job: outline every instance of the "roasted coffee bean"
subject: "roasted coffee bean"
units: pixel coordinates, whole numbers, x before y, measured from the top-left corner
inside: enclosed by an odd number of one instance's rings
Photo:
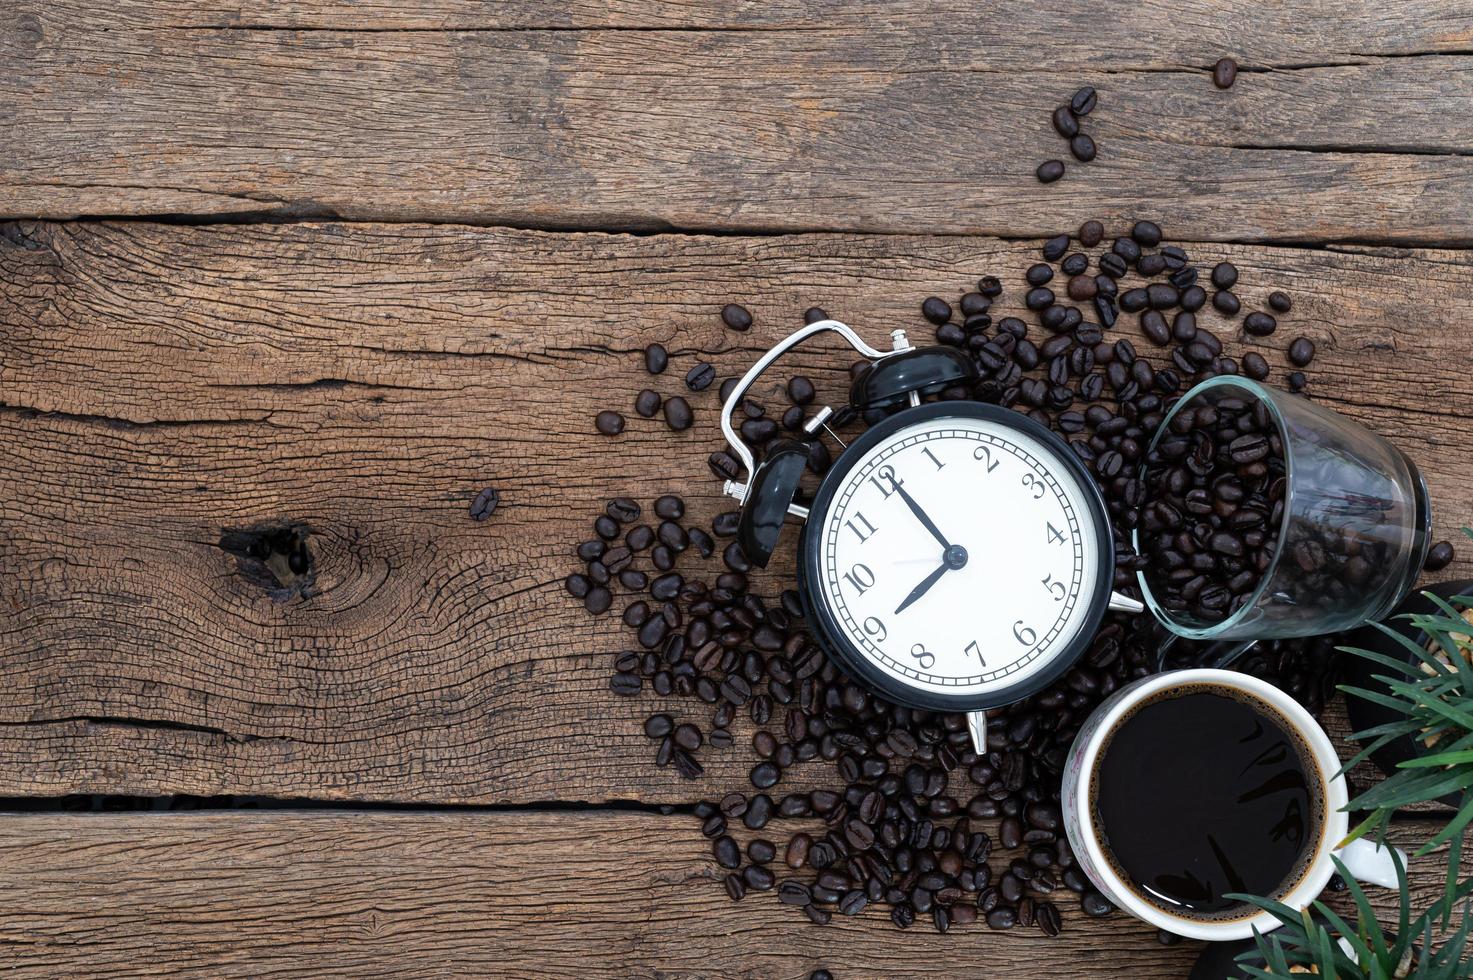
[[[1270,372],[1269,364],[1259,353],[1250,351],[1244,354],[1242,361],[1243,373],[1248,377],[1255,380],[1263,380],[1267,378]]]
[[[1140,246],[1131,238],[1120,237],[1113,240],[1111,251],[1122,259],[1128,264],[1134,264],[1141,256]]]
[[[625,419],[620,413],[610,410],[606,410],[598,413],[595,419],[595,426],[598,432],[605,435],[617,435],[623,432],[625,427]]]
[[[657,343],[652,343],[645,348],[644,353],[645,368],[649,374],[656,375],[663,373],[668,365],[669,359],[667,350],[661,345]]]
[[[1196,311],[1204,306],[1207,299],[1205,290],[1201,287],[1196,285],[1192,285],[1182,290],[1179,303],[1183,310],[1190,311]]]
[[[1123,277],[1129,269],[1125,260],[1115,253],[1111,252],[1100,256],[1097,263],[1099,268],[1104,275],[1117,280]]]
[[[699,362],[686,373],[685,382],[688,389],[695,392],[704,391],[714,383],[716,376],[715,368],[710,364],[703,362]]]
[[[743,879],[750,889],[758,891],[764,891],[771,890],[775,883],[775,877],[771,871],[760,865],[749,865],[742,870]]]
[[[1058,936],[1062,930],[1062,918],[1056,907],[1050,902],[1042,902],[1037,904],[1034,914],[1037,927],[1047,936],[1051,938]]]
[[[749,311],[743,307],[735,303],[724,306],[721,312],[721,319],[728,328],[738,331],[746,331],[751,327],[753,319]]]
[[[674,431],[682,431],[690,428],[693,423],[693,413],[687,401],[682,396],[674,396],[665,400],[663,407],[664,416],[668,426]]]
[[[712,849],[714,858],[720,866],[730,869],[735,869],[741,867],[741,859],[740,850],[735,840],[726,834],[714,839]]]
[[[1140,327],[1143,334],[1156,346],[1165,346],[1171,341],[1171,331],[1167,325],[1164,317],[1159,311],[1152,309],[1141,314],[1140,321]]]
[[[1455,555],[1454,547],[1451,542],[1444,540],[1434,544],[1429,548],[1424,561],[1423,567],[1424,571],[1433,572],[1440,571],[1452,562]]]
[[[1158,253],[1142,254],[1136,265],[1138,274],[1147,278],[1155,277],[1166,270],[1166,259]]]
[[[1101,917],[1109,914],[1114,911],[1114,905],[1099,892],[1091,890],[1084,893],[1081,897],[1081,907],[1086,914],[1092,917]]]
[[[1039,165],[1036,171],[1036,176],[1039,182],[1047,184],[1058,180],[1065,174],[1065,167],[1062,161],[1055,159],[1050,159]]]
[[[1237,297],[1231,292],[1227,290],[1220,290],[1213,295],[1212,301],[1214,308],[1226,316],[1234,316],[1239,312],[1241,304]]]
[[[1238,273],[1236,267],[1229,262],[1224,261],[1217,264],[1213,267],[1210,278],[1214,287],[1220,290],[1230,290],[1237,281]]]
[[[1151,307],[1156,310],[1164,310],[1176,306],[1179,300],[1180,293],[1175,287],[1165,283],[1152,283],[1146,289],[1148,301]]]
[[[1292,301],[1289,295],[1281,291],[1272,291],[1268,297],[1268,304],[1275,312],[1282,313],[1288,313],[1292,308]]]
[[[745,882],[740,874],[732,873],[725,876],[723,883],[729,897],[734,901],[739,901],[745,896],[747,889]]]
[[[1089,162],[1096,158],[1097,152],[1097,147],[1094,140],[1087,134],[1080,133],[1070,138],[1069,145],[1071,154],[1078,160],[1082,162]]]
[[[938,297],[933,296],[925,299],[922,304],[922,314],[927,320],[936,325],[944,324],[951,320],[953,313],[952,306]]]
[[[1300,367],[1304,367],[1309,365],[1315,355],[1315,346],[1309,338],[1300,337],[1290,343],[1287,353],[1288,358],[1293,365]]]
[[[1070,108],[1076,116],[1084,116],[1092,112],[1097,103],[1097,94],[1095,89],[1089,85],[1077,90],[1070,99]]]
[[[658,414],[662,403],[662,399],[659,394],[650,389],[642,389],[636,397],[634,405],[636,414],[644,418],[651,418]]]
[[[471,503],[469,510],[470,516],[477,521],[483,521],[489,518],[497,508],[499,501],[499,493],[495,488],[487,487],[480,491]],[[305,563],[301,569],[293,567],[292,571],[300,574],[305,571]],[[294,558],[302,552],[294,552],[292,556]]]
[[[1213,66],[1213,81],[1215,86],[1220,89],[1228,89],[1232,87],[1237,77],[1238,67],[1236,62],[1232,58],[1225,57],[1218,60]]]
[[[787,385],[787,394],[796,406],[805,406],[813,402],[816,392],[814,385],[809,379],[803,376],[792,376]]]
[[[1162,240],[1162,231],[1159,225],[1149,221],[1141,220],[1132,225],[1131,236],[1140,246],[1151,248],[1158,246]]]
[[[1102,223],[1096,220],[1088,220],[1081,225],[1078,234],[1079,243],[1087,248],[1093,248],[1103,240],[1104,230]]]
[[[1255,311],[1246,315],[1243,320],[1243,328],[1249,334],[1255,336],[1267,336],[1273,333],[1278,325],[1275,318],[1269,314],[1259,311]]]
[[[613,675],[610,681],[610,688],[615,694],[623,696],[632,696],[638,694],[642,687],[642,679],[638,675],[621,672]]]
[[[1028,291],[1025,297],[1025,305],[1031,310],[1038,311],[1050,306],[1055,302],[1055,295],[1050,289],[1039,287]]]
[[[1016,923],[1016,912],[1014,908],[1004,905],[996,908],[987,914],[986,921],[990,928],[997,930],[1004,930],[1012,928]]]
[[[1055,109],[1052,115],[1052,123],[1057,133],[1065,139],[1069,139],[1078,134],[1079,130],[1078,120],[1069,105],[1061,105]]]

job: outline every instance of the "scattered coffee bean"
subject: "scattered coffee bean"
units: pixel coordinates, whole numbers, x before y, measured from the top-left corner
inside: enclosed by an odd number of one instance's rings
[[[1076,116],[1084,116],[1092,112],[1097,103],[1097,92],[1092,86],[1085,86],[1075,92],[1070,101],[1070,108]]]
[[[953,313],[952,306],[938,297],[933,296],[925,299],[922,304],[922,314],[927,320],[936,325],[944,324],[951,320]]]
[[[595,419],[595,426],[597,431],[605,435],[617,435],[623,432],[625,427],[625,419],[620,413],[609,410],[599,412]]]
[[[668,353],[664,347],[657,343],[652,343],[645,348],[644,355],[645,366],[648,373],[655,375],[663,373],[668,365],[669,358]]]
[[[1272,315],[1259,311],[1255,311],[1246,315],[1243,320],[1243,328],[1249,334],[1255,336],[1267,336],[1273,333],[1277,326],[1277,321]]]
[[[1299,337],[1290,343],[1287,353],[1288,358],[1292,364],[1298,367],[1305,367],[1309,365],[1315,355],[1315,344],[1307,338]]]
[[[1065,167],[1062,161],[1055,159],[1050,159],[1039,165],[1036,171],[1036,176],[1039,182],[1046,184],[1054,182],[1063,177],[1065,173]]]
[[[725,305],[721,312],[721,318],[726,326],[732,330],[745,331],[751,327],[753,319],[749,311],[741,305],[733,303]]]
[[[714,383],[716,376],[715,368],[710,363],[699,362],[686,373],[685,382],[688,389],[695,392],[703,391]]]
[[[1238,70],[1237,63],[1231,58],[1225,57],[1218,60],[1213,66],[1213,81],[1216,87],[1224,90],[1232,87],[1236,79]]]
[[[1450,563],[1455,556],[1454,547],[1451,542],[1444,540],[1432,545],[1428,550],[1423,567],[1425,571],[1432,572],[1440,571]]]
[[[1087,162],[1094,160],[1097,154],[1097,148],[1094,140],[1088,134],[1080,133],[1071,138],[1069,143],[1071,153],[1078,161]]]
[[[668,426],[674,431],[682,431],[690,428],[693,423],[693,413],[687,401],[682,396],[674,396],[665,400],[663,407],[664,416]]]
[[[1240,300],[1229,290],[1220,290],[1214,294],[1212,301],[1214,308],[1226,316],[1235,316],[1240,310]]]
[[[635,399],[635,412],[643,418],[652,418],[659,412],[662,400],[659,394],[650,389],[642,389]]]
[[[1078,121],[1070,106],[1066,105],[1061,105],[1054,110],[1052,117],[1052,123],[1057,133],[1065,139],[1071,139],[1079,133]]]
[[[1272,291],[1268,297],[1268,303],[1271,309],[1279,313],[1288,313],[1292,308],[1292,301],[1289,295],[1281,291]]]
[[[1090,220],[1083,223],[1078,232],[1078,237],[1080,244],[1087,248],[1093,248],[1103,240],[1104,230],[1102,223],[1096,220]]]
[[[499,492],[494,488],[488,487],[481,490],[473,500],[469,509],[470,516],[477,521],[483,521],[489,518],[497,508],[499,501]]]

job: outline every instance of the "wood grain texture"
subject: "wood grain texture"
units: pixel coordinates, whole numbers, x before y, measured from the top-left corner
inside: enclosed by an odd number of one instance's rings
[[[0,213],[11,216],[146,215],[459,221],[556,229],[937,232],[1036,237],[1087,218],[1168,217],[1183,238],[1246,241],[1390,241],[1435,245],[1473,242],[1473,124],[1460,109],[1473,95],[1473,14],[1429,1],[1375,11],[1347,2],[1303,8],[1150,3],[1104,12],[1081,2],[1071,10],[899,4],[877,25],[854,3],[740,6],[720,16],[644,5],[599,7],[603,30],[586,7],[491,6],[426,3],[394,13],[321,4],[276,4],[256,16],[160,2],[121,4],[99,18],[78,6],[19,0],[0,17],[0,137],[26,150],[0,162]],[[1047,187],[1033,179],[1039,161],[1068,153],[1047,122],[1053,107],[1086,82],[1103,94],[1086,127],[1100,143],[1100,158]],[[1226,93],[1212,87],[1205,69],[1224,52],[1263,66]],[[677,14],[698,29],[653,30]],[[228,23],[264,24],[321,29],[241,30]],[[469,16],[488,29],[434,30],[428,24],[468,27]]]
[[[1045,957],[1052,976],[1185,976],[1201,945],[1163,947],[1148,927],[1119,913],[1105,920],[1086,920],[1068,892],[1059,902],[1066,928],[1054,941],[1027,927],[1000,933],[976,926],[939,935],[926,926],[897,931],[876,909],[817,928],[771,893],[753,893],[733,907],[692,817],[594,813],[256,813],[10,816],[0,821],[0,942],[10,976],[113,975],[263,976],[310,975],[695,978],[728,977],[801,979],[820,966],[840,977],[1036,976]],[[1436,895],[1440,854],[1413,863],[1414,907],[1425,907]],[[1401,840],[1420,840],[1420,825],[1398,828]],[[1378,909],[1387,910],[1387,892],[1372,889]]]
[[[611,655],[634,641],[612,615],[595,622],[560,587],[606,497],[684,491],[699,522],[724,509],[704,460],[718,446],[714,389],[696,397],[697,427],[680,435],[636,416],[617,440],[593,434],[592,415],[650,385],[672,395],[698,355],[732,376],[819,303],[876,341],[896,325],[920,330],[919,299],[934,292],[953,297],[987,272],[1010,284],[997,312],[1015,311],[1036,244],[962,238],[809,236],[772,239],[546,234],[457,227],[312,225],[193,228],[125,223],[10,225],[0,245],[0,639],[0,793],[236,793],[449,803],[627,799],[675,803],[746,784],[748,751],[704,754],[710,774],[695,787],[654,766],[639,724],[656,699],[615,699],[606,688]],[[1431,251],[1357,252],[1200,245],[1198,262],[1233,258],[1250,308],[1275,287],[1292,292],[1296,309],[1263,347],[1281,373],[1282,349],[1301,332],[1320,345],[1311,383],[1316,396],[1394,438],[1427,472],[1440,537],[1473,522],[1470,452],[1461,409],[1473,395],[1473,360],[1462,325],[1473,316],[1473,269],[1462,253]],[[311,526],[318,595],[276,602],[216,546],[222,529],[287,519]],[[749,301],[758,325],[746,336],[723,330],[716,312],[731,299]],[[822,385],[848,361],[818,349],[794,362]],[[672,369],[657,380],[643,373],[639,351],[652,340],[671,346]],[[485,524],[469,520],[467,504],[487,484],[501,489],[502,508]],[[773,592],[792,566],[780,565],[764,587]],[[1128,317],[1117,332],[1145,346]]]
[[[928,29],[961,48],[974,32],[1012,66],[1036,68],[1040,51],[1062,60],[1161,67],[1207,66],[1227,52],[1252,65],[1436,52],[1465,53],[1473,39],[1467,13],[1455,5],[1419,0],[1378,8],[1354,0],[1319,0],[1308,10],[1266,0],[1230,4],[1217,0],[1148,0],[1104,12],[1086,0],[1060,0],[1045,11],[1019,0],[1005,0],[982,7],[964,0],[903,0],[878,4],[861,0],[529,0],[511,5],[466,0],[258,0],[247,7],[218,0],[123,0],[99,9],[80,0],[58,0],[33,11],[43,23],[74,22],[83,15],[98,29],[212,28],[389,31],[598,29],[737,30],[812,30],[827,27],[895,31]]]

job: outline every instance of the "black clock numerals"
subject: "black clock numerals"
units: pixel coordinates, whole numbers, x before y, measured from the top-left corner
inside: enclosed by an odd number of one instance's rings
[[[861,595],[874,585],[876,580],[873,571],[866,565],[858,563],[844,576],[845,580],[853,586],[857,595]]]
[[[1030,488],[1034,490],[1033,497],[1034,500],[1042,499],[1046,492],[1046,487],[1044,481],[1031,472],[1024,474],[1021,479],[1022,485],[1026,488]]]
[[[1031,646],[1036,642],[1037,638],[1036,632],[1031,628],[1024,625],[1024,621],[1020,619],[1016,621],[1013,627],[1013,634],[1018,641],[1026,646]]]
[[[898,478],[893,467],[888,465],[881,465],[869,479],[880,491],[884,499],[890,498],[903,483],[902,479]]]
[[[931,669],[935,663],[935,654],[926,650],[923,644],[917,643],[912,647],[910,652],[912,657],[917,660],[920,667],[927,670]]]
[[[1050,522],[1046,522],[1047,526],[1049,543],[1062,544],[1065,542],[1065,536],[1063,532],[1058,529]]]
[[[846,521],[845,525],[856,535],[861,544],[865,543],[876,533],[877,529],[861,512],[856,512],[855,517]]]
[[[935,465],[938,471],[944,468],[945,464],[937,458],[929,447],[922,447],[922,451]]]
[[[976,657],[980,666],[986,667],[985,658],[981,655],[980,647],[977,641],[973,640],[967,644],[964,651],[965,653]]]
[[[884,623],[876,617],[869,617],[861,624],[864,631],[878,642],[884,642],[888,635],[888,630]]]
[[[1052,580],[1052,573],[1045,576],[1041,581],[1052,597],[1057,602],[1062,602],[1065,598],[1067,594],[1067,587],[1064,582]]]
[[[974,458],[980,461],[985,461],[986,472],[990,474],[1000,465],[1000,460],[993,460],[991,447],[984,445],[978,445],[974,451]]]

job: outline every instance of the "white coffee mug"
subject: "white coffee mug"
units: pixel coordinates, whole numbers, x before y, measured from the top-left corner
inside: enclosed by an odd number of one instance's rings
[[[1310,865],[1296,885],[1277,900],[1298,911],[1312,904],[1335,872],[1330,855],[1335,854],[1357,880],[1389,887],[1398,885],[1391,850],[1363,838],[1338,848],[1348,831],[1347,788],[1343,776],[1336,776],[1342,765],[1327,734],[1304,708],[1278,688],[1253,676],[1217,669],[1187,669],[1153,675],[1124,686],[1099,705],[1081,729],[1071,748],[1064,774],[1062,800],[1065,828],[1077,862],[1093,883],[1115,905],[1151,925],[1185,937],[1211,941],[1238,940],[1276,928],[1280,922],[1266,911],[1246,909],[1242,918],[1205,920],[1170,912],[1139,897],[1115,872],[1103,851],[1095,821],[1090,778],[1103,745],[1118,724],[1136,705],[1165,689],[1202,684],[1238,689],[1270,705],[1293,726],[1313,754],[1322,782],[1325,817]]]

